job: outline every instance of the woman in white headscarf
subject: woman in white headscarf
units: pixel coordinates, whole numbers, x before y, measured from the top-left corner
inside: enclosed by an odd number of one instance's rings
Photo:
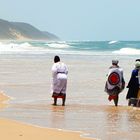
[[[53,79],[52,84],[52,97],[54,98],[54,102],[53,105],[57,105],[57,98],[62,98],[62,103],[63,107],[65,105],[66,95],[67,82],[67,78],[68,70],[66,64],[65,64],[61,62],[60,63],[60,59],[59,56],[55,56],[54,59],[54,63],[52,67],[52,75]]]

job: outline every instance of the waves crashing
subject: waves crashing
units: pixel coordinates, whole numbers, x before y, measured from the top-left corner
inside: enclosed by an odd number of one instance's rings
[[[48,53],[55,54],[66,54],[85,55],[140,55],[140,42],[138,41],[109,41],[111,42],[105,41],[67,41],[69,42],[63,41],[56,42],[30,41],[23,42],[13,41],[9,42],[0,42],[0,54],[50,54]]]

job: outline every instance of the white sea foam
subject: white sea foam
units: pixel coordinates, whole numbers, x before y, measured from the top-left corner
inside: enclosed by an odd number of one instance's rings
[[[27,42],[19,44],[17,43],[4,43],[0,42],[0,54],[7,54],[18,53],[22,53],[29,52],[27,53],[32,52],[30,53],[42,50],[44,48],[39,47],[35,47],[31,45],[31,44]]]
[[[112,49],[111,50],[107,48],[109,46],[105,46],[104,48],[104,42],[92,42],[93,43],[85,42],[75,42],[75,44],[71,44],[71,42],[64,42],[66,41],[58,42],[48,42],[50,43],[44,42],[35,42],[31,41],[33,42],[0,42],[0,54],[66,54],[85,55],[123,55],[140,55],[140,49],[130,48],[122,48],[119,50],[115,50],[115,47]],[[117,47],[120,47],[120,43]],[[102,47],[100,44],[102,43]],[[103,50],[102,48],[103,45]],[[99,47],[98,45],[99,43]]]
[[[123,55],[121,54],[126,55],[140,55],[140,49],[128,48],[122,48],[119,50],[114,51],[111,53],[118,54]]]
[[[60,48],[58,49],[63,48],[69,48],[70,46],[64,42],[56,42],[58,43],[53,43],[45,44],[48,46],[52,48]]]
[[[115,40],[112,41],[111,41],[107,44],[113,44],[119,42]]]
[[[90,50],[89,46],[88,49],[87,48],[87,47],[85,48],[81,48],[84,50],[82,51],[80,50],[68,49],[73,47],[69,45],[65,42],[58,42],[46,43],[45,45],[43,44],[39,44],[38,46],[34,46],[34,43],[26,42],[21,43],[17,42],[11,42],[7,43],[3,42],[0,42],[0,54],[67,54],[84,55],[103,55],[110,54],[110,52],[106,52],[106,53],[101,51],[97,52],[97,51],[88,50],[89,48]]]

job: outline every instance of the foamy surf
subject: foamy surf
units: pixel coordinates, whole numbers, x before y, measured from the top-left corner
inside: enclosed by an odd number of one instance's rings
[[[128,48],[122,48],[119,50],[113,51],[114,54],[125,55],[140,55],[140,49]]]
[[[140,42],[138,41],[118,41],[120,42],[114,40],[114,41],[71,41],[61,41],[55,42],[37,41],[25,41],[20,42],[18,41],[0,42],[0,54],[9,54],[30,55],[34,54],[36,55],[45,54],[43,55],[50,54],[59,54],[82,55],[100,55],[104,56],[117,55],[138,55],[140,54],[139,45],[140,47]],[[127,45],[127,49],[126,47]]]
[[[41,47],[36,47],[31,44],[27,42],[19,43],[4,43],[0,42],[0,54],[30,54],[28,53],[33,54],[40,53],[40,52],[45,50]],[[45,49],[46,52],[48,49]]]
[[[110,41],[108,44],[113,44],[119,42],[115,40],[114,41]]]
[[[46,43],[46,45],[52,48],[57,48],[55,49],[60,48],[58,49],[65,48],[69,48],[70,46],[64,42],[58,42],[54,43]]]

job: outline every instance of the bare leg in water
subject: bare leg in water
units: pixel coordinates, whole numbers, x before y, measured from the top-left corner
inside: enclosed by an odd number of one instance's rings
[[[64,98],[62,98],[62,106],[65,106],[66,95],[65,93]]]
[[[57,98],[55,96],[53,105],[57,105]]]
[[[62,106],[65,106],[66,96],[66,94],[63,94],[64,97],[62,99]],[[57,97],[54,97],[54,101],[53,105],[57,105]]]
[[[119,95],[118,97],[118,94],[114,100],[115,107],[116,106],[118,106]]]

